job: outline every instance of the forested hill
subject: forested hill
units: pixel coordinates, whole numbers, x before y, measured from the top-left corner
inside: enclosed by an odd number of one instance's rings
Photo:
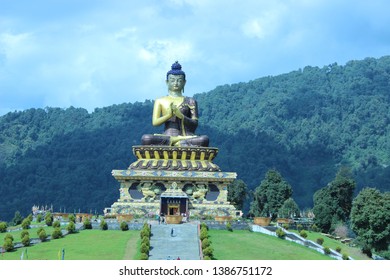
[[[216,161],[223,170],[235,172],[252,188],[258,186],[268,168],[276,168],[293,187],[293,197],[302,208],[311,206],[313,193],[331,181],[341,165],[351,166],[360,190],[364,185],[390,191],[390,55],[379,59],[370,58],[360,61],[352,61],[342,66],[334,64],[320,68],[307,66],[303,69],[272,77],[265,77],[245,83],[221,86],[209,92],[195,95],[200,109],[200,124],[197,133],[210,135],[211,146],[218,147],[220,151]],[[17,209],[26,215],[34,204],[53,205],[56,211],[61,209],[99,212],[117,200],[119,184],[111,177],[111,169],[125,169],[134,159],[130,146],[139,144],[142,134],[163,131],[151,126],[152,101],[140,103],[115,105],[95,110],[92,114],[77,108],[60,109],[56,108],[34,109],[6,114],[0,118],[0,220],[10,220]]]

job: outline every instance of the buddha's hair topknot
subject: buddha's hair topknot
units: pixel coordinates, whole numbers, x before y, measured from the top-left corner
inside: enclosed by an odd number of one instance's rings
[[[173,65],[172,63],[171,70],[167,72],[167,76],[166,77],[168,81],[168,77],[170,74],[175,75],[183,75],[185,80],[185,72],[181,70],[182,68],[182,67],[178,62],[177,60]]]

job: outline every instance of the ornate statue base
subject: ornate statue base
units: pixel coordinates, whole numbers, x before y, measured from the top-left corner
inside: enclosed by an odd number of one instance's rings
[[[131,164],[127,170],[113,170],[112,174],[120,183],[120,197],[111,207],[111,214],[131,214],[135,216],[154,215],[162,213],[166,216],[173,215],[189,216],[209,216],[213,217],[220,216],[228,216],[235,217],[237,212],[234,206],[227,201],[227,187],[236,177],[236,173],[221,171],[219,167],[212,162],[218,152],[218,148],[204,147],[183,147],[161,146],[133,146],[133,153],[138,159]]]

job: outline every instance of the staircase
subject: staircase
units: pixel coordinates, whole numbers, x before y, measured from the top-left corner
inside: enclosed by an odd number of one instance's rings
[[[187,223],[185,224],[152,224],[151,229],[149,260],[175,260],[179,258],[182,260],[200,260],[200,254],[198,230],[198,224],[194,223]]]

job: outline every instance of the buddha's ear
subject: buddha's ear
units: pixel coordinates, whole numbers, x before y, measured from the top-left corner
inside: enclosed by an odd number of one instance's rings
[[[183,89],[182,88],[182,93],[184,93],[185,83],[186,85],[186,80],[184,80]]]

